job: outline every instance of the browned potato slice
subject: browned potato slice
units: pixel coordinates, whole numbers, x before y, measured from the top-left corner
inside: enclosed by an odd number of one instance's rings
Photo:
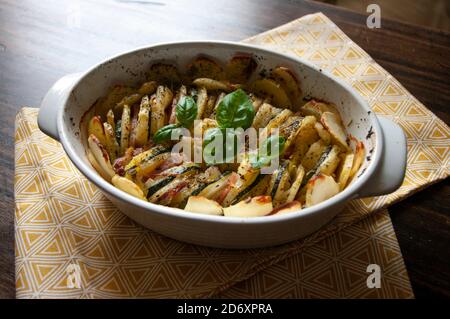
[[[184,209],[184,210],[197,213],[211,215],[223,215],[223,210],[222,206],[215,201],[201,196],[190,196]]]
[[[272,201],[270,196],[255,196],[257,197],[250,198],[242,201],[236,204],[223,209],[224,215],[234,217],[255,217],[268,215],[273,210]]]
[[[156,81],[150,81],[142,84],[138,91],[138,92],[141,96],[153,94],[156,90],[157,86],[158,86]]]
[[[92,117],[88,124],[88,135],[92,134],[96,136],[102,145],[106,145],[106,139],[103,125],[100,116],[95,116],[93,117]]]
[[[341,164],[337,174],[337,178],[340,190],[342,191],[346,187],[347,183],[349,180],[351,171],[353,164],[354,158],[354,154],[352,153],[347,153],[341,162]]]
[[[317,122],[314,126],[320,138],[323,140],[325,144],[329,145],[331,142],[331,136],[329,132],[325,129],[321,123]]]
[[[294,212],[298,211],[302,209],[302,206],[300,202],[296,201],[291,201],[278,207],[272,210],[272,212],[268,215],[280,215]]]
[[[365,156],[365,148],[363,143],[359,141],[357,142],[356,148],[352,167],[349,178],[349,184],[351,181],[356,175],[364,160]]]
[[[181,79],[177,67],[171,64],[161,63],[154,63],[150,68],[149,72],[148,79],[170,86],[176,86],[181,83]],[[153,94],[151,93],[144,93],[147,94]]]
[[[251,87],[253,92],[257,95],[269,98],[276,107],[292,109],[292,104],[286,93],[279,83],[271,79],[261,79],[254,82]]]
[[[339,186],[332,177],[323,174],[319,174],[311,179],[307,184],[306,189],[306,207],[310,207],[326,200],[330,198],[339,193]]]
[[[87,152],[87,157],[89,161],[94,168],[105,180],[109,181],[111,177],[108,174],[100,165],[92,153],[92,151],[88,149]]]
[[[313,99],[311,100],[301,107],[300,111],[305,115],[310,115],[315,116],[317,120],[320,120],[323,113],[326,112],[330,112],[335,114],[340,117],[340,115],[338,111],[334,105],[328,103],[322,102]]]
[[[231,59],[227,65],[226,70],[226,78],[230,81],[234,83],[246,83],[256,68],[257,64],[251,56],[247,55],[236,55]]]
[[[104,146],[103,146],[95,135],[91,134],[88,138],[88,146],[97,162],[105,174],[109,177],[108,180],[109,181],[115,173],[112,167],[108,153]]]
[[[280,84],[287,94],[291,101],[292,105],[299,106],[300,99],[301,95],[301,91],[298,79],[296,77],[290,69],[283,67],[277,67],[272,71],[271,76],[276,81]]]
[[[111,108],[107,114],[107,122],[112,128],[112,129],[114,133],[116,128],[115,125],[115,118],[114,113]]]
[[[346,132],[342,124],[342,122],[339,116],[333,113],[329,112],[324,112],[321,117],[321,121],[324,127],[327,129],[331,136],[331,140],[342,147],[346,150],[349,150],[349,147],[347,143],[347,137]]]
[[[218,63],[207,57],[198,57],[187,67],[188,71],[187,72],[191,79],[204,78],[209,78],[217,80],[221,80],[224,79],[224,73],[222,67]]]
[[[211,91],[218,90],[228,92],[234,91],[240,87],[240,85],[234,84],[224,81],[220,81],[209,78],[198,78],[193,81],[193,84],[197,86],[198,87],[203,87]]]

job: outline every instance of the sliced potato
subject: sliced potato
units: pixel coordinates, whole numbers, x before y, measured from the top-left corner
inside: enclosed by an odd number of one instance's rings
[[[241,54],[242,55],[237,55],[232,58],[227,65],[226,70],[226,78],[230,81],[237,83],[246,83],[256,68],[257,64],[254,59],[250,56]]]
[[[114,133],[116,131],[115,120],[115,118],[114,113],[112,109],[108,109],[110,110],[107,113],[107,122],[111,127]]]
[[[130,107],[137,103],[141,100],[142,95],[138,93],[133,93],[133,94],[126,96],[118,103],[116,105],[114,109],[117,112],[123,111],[122,110],[125,105],[127,105]]]
[[[251,97],[252,102],[255,112],[258,112],[259,108],[262,105],[263,101],[264,100],[258,97],[253,94],[249,94],[250,99]]]
[[[88,138],[88,144],[91,151],[93,155],[97,162],[104,172],[108,177],[108,182],[115,174],[115,173],[112,167],[108,153],[104,146],[100,143],[98,139],[95,135],[91,134]]]
[[[283,161],[279,167],[272,174],[268,190],[266,192],[267,195],[270,195],[273,200],[273,204],[275,207],[286,201],[289,193],[290,183],[290,170],[291,166],[289,161]]]
[[[300,111],[305,115],[310,115],[315,116],[316,120],[320,120],[324,112],[330,112],[339,116],[340,116],[338,111],[334,105],[327,103],[318,101],[313,99],[314,100],[311,100],[301,107]]]
[[[190,196],[184,210],[197,213],[211,215],[223,215],[223,210],[222,206],[215,201],[206,198],[201,196]]]
[[[88,124],[88,135],[92,134],[96,136],[102,145],[106,145],[106,139],[103,125],[100,116],[95,116],[93,117],[92,117]]]
[[[330,112],[324,112],[321,117],[321,121],[324,127],[327,129],[331,136],[332,141],[337,144],[344,148],[345,150],[349,150],[349,147],[347,143],[347,136],[344,128],[341,121],[340,116]]]
[[[301,91],[298,79],[296,77],[290,69],[283,67],[277,67],[272,71],[271,76],[274,80],[278,82],[287,94],[291,101],[292,105],[296,106],[300,103]]]
[[[119,149],[119,146],[115,136],[115,133],[113,129],[110,124],[105,122],[103,125],[104,125],[105,136],[106,146],[111,162],[115,162],[114,161],[117,157]]]
[[[165,122],[165,109],[171,104],[173,99],[173,95],[172,91],[168,88],[164,86],[158,86],[155,96],[151,98],[150,102],[151,104],[151,134],[154,135],[160,128],[164,126]]]
[[[158,83],[162,83],[171,87],[176,86],[181,82],[181,78],[179,73],[177,67],[171,64],[161,63],[154,63],[150,68],[149,72],[148,79],[158,82]],[[152,94],[153,92],[149,93],[143,93],[146,94]]]
[[[239,88],[240,86],[236,84],[232,84],[228,82],[224,81],[220,81],[208,78],[198,78],[193,81],[194,82],[192,83],[198,87],[203,87],[211,91],[218,90],[222,91],[229,92],[233,91]]]
[[[130,108],[128,105],[124,105],[123,108],[122,116],[121,121],[121,130],[120,147],[120,151],[122,154],[125,152],[129,145],[129,141],[131,128],[131,113]]]
[[[325,129],[321,123],[317,122],[316,122],[315,126],[314,126],[319,136],[324,142],[325,144],[329,145],[331,142],[331,134]]]
[[[305,170],[301,164],[297,169],[295,178],[289,190],[289,193],[286,202],[291,202],[296,198],[298,191],[299,191],[302,184],[303,179],[305,175]]]
[[[268,103],[264,102],[259,108],[254,117],[252,125],[255,129],[264,128],[270,121],[273,117],[280,113],[281,113],[282,110],[274,107]]]
[[[197,103],[197,119],[202,119],[208,102],[208,98],[207,89],[204,87],[200,87],[198,91],[196,105]]]
[[[149,119],[151,106],[148,96],[144,96],[141,101],[140,109],[139,111],[137,123],[135,131],[135,147],[144,146],[147,142],[149,134]]]
[[[359,141],[358,141],[356,145],[356,149],[355,151],[353,163],[349,178],[349,183],[351,182],[356,175],[364,161],[365,155],[365,148],[363,143]]]
[[[306,207],[310,207],[314,205],[318,204],[334,196],[339,193],[339,186],[332,177],[323,174],[319,174],[314,177],[310,180],[306,186]]]
[[[344,157],[341,163],[340,167],[338,171],[337,178],[340,190],[342,191],[346,187],[347,183],[349,180],[351,171],[353,164],[354,158],[354,154],[352,153],[347,153]]]
[[[272,210],[273,211],[269,214],[272,215],[280,215],[294,212],[298,211],[302,209],[302,206],[300,202],[298,201],[291,201],[278,207]]]
[[[142,96],[146,95],[150,95],[154,93],[156,90],[157,86],[158,86],[156,81],[150,81],[142,84],[140,88],[138,89],[138,93]]]
[[[109,181],[111,177],[109,175],[100,165],[97,161],[92,152],[89,148],[87,151],[87,157],[89,161],[94,168],[105,180]]]
[[[122,177],[118,175],[114,175],[112,178],[112,184],[123,191],[133,196],[146,201],[146,199],[144,195],[142,190],[132,181],[124,177]]]
[[[315,167],[317,162],[318,162],[324,152],[327,148],[327,146],[322,140],[318,140],[318,141],[314,143],[310,146],[301,163],[301,164],[307,172],[308,171]]]
[[[218,63],[207,57],[201,56],[195,59],[192,63],[188,65],[188,69],[187,73],[192,79],[201,78],[210,78],[216,80],[222,80],[224,77],[224,73],[222,67]]]
[[[257,95],[265,97],[270,99],[271,101],[276,107],[292,109],[292,104],[289,98],[284,90],[279,83],[271,79],[261,79],[256,81],[252,83],[251,87],[253,92]]]
[[[213,112],[214,112],[215,104],[217,97],[216,95],[208,94],[208,98],[204,112],[203,111],[203,116],[205,119],[210,117]]]
[[[229,207],[224,208],[223,211],[225,216],[238,217],[255,217],[268,215],[273,210],[272,201],[270,196],[257,196],[250,199],[250,198],[242,201],[236,204]]]

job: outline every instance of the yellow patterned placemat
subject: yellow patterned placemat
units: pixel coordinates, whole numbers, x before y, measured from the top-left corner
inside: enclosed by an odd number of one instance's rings
[[[367,96],[362,92],[377,113],[391,117],[406,129],[409,149],[407,178],[401,189],[392,195],[353,202],[328,225],[305,239],[282,246],[265,249],[236,251],[199,247],[178,242],[141,228],[115,209],[98,190],[81,175],[64,154],[60,145],[39,131],[36,124],[37,109],[25,108],[18,114],[16,126],[16,166],[15,185],[16,207],[16,290],[18,298],[45,297],[85,298],[130,297],[200,297],[213,296],[270,266],[297,254],[308,246],[320,247],[318,243],[366,217],[372,212],[419,189],[448,176],[448,127],[415,99],[394,79],[348,38],[329,20],[321,14],[314,14],[294,21],[289,24],[250,39],[251,43],[259,43],[300,55],[345,78],[358,90],[362,87],[377,87]],[[331,282],[342,282],[342,273],[329,268]],[[74,273],[79,275],[80,288],[69,288],[67,278],[73,279]],[[404,292],[393,296],[411,296],[405,285],[398,285],[403,287]],[[318,280],[316,284],[325,286],[329,280]],[[293,265],[299,262],[293,258],[304,258],[296,256],[288,260]],[[360,246],[362,255],[371,249]],[[345,295],[345,289],[337,288],[340,296]],[[297,296],[312,296],[316,294],[306,292]],[[344,72],[341,68],[353,70],[353,75]],[[400,256],[398,248],[390,251]],[[280,272],[272,267],[265,271]],[[324,51],[337,53],[333,57]],[[355,245],[351,252],[359,252]],[[324,290],[323,297],[332,290]],[[368,260],[376,259],[372,253]],[[300,278],[297,283],[302,286]]]

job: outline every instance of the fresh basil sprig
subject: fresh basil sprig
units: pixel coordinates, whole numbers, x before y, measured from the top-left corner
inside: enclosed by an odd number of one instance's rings
[[[255,168],[260,168],[269,164],[274,158],[279,157],[282,153],[284,149],[285,145],[285,138],[281,136],[275,135],[271,135],[262,143],[261,147],[258,151],[258,153],[253,155],[251,159],[251,165]],[[272,153],[272,144],[274,144],[273,148],[276,152]]]
[[[247,95],[242,89],[239,89],[225,96],[219,104],[217,108],[216,119],[218,124],[220,128],[241,128],[245,130],[250,127],[253,121],[255,115],[255,111],[252,103],[250,99]]]
[[[170,124],[163,127],[158,130],[153,137],[153,141],[156,143],[161,143],[170,140],[173,133],[180,137],[181,133],[181,127],[190,128],[193,124],[197,116],[198,110],[197,104],[192,97],[188,96],[182,96],[177,104],[175,112],[178,123],[176,124]]]

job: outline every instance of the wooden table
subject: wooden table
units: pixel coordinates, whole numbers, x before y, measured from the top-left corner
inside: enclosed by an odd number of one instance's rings
[[[57,1],[9,0],[0,0],[0,208],[0,298],[14,297],[14,232],[13,225],[14,207],[13,188],[14,166],[14,121],[17,111],[24,106],[38,106],[43,96],[54,81],[65,74],[83,70],[109,56],[134,47],[158,42],[191,39],[206,39],[239,40],[283,24],[306,14],[321,11],[329,17],[348,35],[394,76],[422,102],[448,124],[450,119],[448,109],[450,102],[450,38],[449,34],[395,22],[383,20],[381,29],[375,31],[367,29],[365,16],[335,7],[307,1],[245,0],[228,1],[144,0]],[[430,297],[450,297],[449,201],[450,189],[448,179],[394,206],[389,209],[412,283],[417,298]]]

